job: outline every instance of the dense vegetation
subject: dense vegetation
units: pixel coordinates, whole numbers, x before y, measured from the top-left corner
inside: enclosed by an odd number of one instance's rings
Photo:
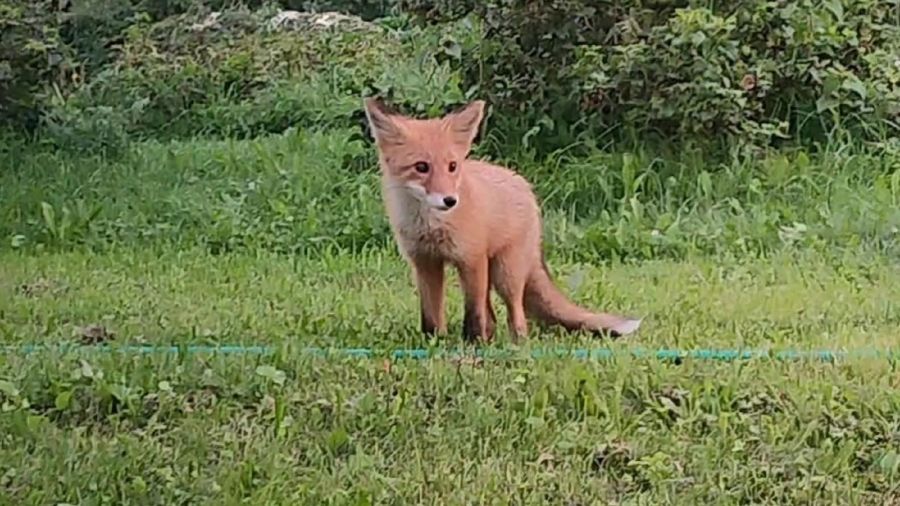
[[[511,163],[534,179],[551,214],[572,223],[571,227],[552,226],[553,245],[581,258],[681,256],[693,250],[765,253],[787,241],[830,246],[863,240],[884,248],[896,244],[898,179],[897,130],[900,40],[895,9],[883,2],[747,2],[715,4],[620,2],[590,6],[578,1],[534,2],[351,2],[336,6],[365,17],[324,18],[278,15],[301,4],[249,4],[218,12],[219,3],[130,1],[80,2],[7,2],[2,50],[4,120],[13,132],[58,150],[38,158],[12,140],[3,174],[0,233],[15,243],[53,247],[141,240],[148,237],[177,245],[200,244],[216,250],[248,246],[305,252],[323,245],[356,248],[390,241],[373,186],[374,160],[360,106],[361,95],[387,95],[408,112],[433,116],[476,96],[491,103],[478,154]],[[146,197],[138,203],[122,198],[140,189]],[[59,167],[76,177],[57,178]]]
[[[3,106],[7,123],[47,129],[60,140],[103,145],[119,135],[191,137],[198,134],[230,136],[278,132],[291,125],[352,125],[360,93],[383,93],[420,112],[432,114],[476,94],[495,106],[491,129],[514,145],[525,139],[540,151],[601,139],[611,130],[647,138],[653,132],[664,139],[718,137],[762,146],[783,139],[822,141],[839,129],[873,140],[895,131],[900,105],[898,53],[900,42],[896,5],[875,0],[697,2],[682,0],[588,2],[580,0],[475,2],[407,0],[312,2],[285,0],[219,11],[227,1],[175,2],[156,0],[100,0],[76,2],[4,0],[0,5]],[[352,22],[337,30],[311,30],[309,20],[274,28],[271,21],[280,9],[335,7],[374,20],[372,25]]]
[[[895,344],[900,316],[897,261],[900,251],[900,10],[895,3],[872,0],[603,0],[285,0],[268,2],[220,0],[0,0],[0,344],[8,346],[0,357],[0,504],[118,504],[653,503],[701,504],[792,503],[888,504],[898,497],[900,413],[894,360],[851,358],[836,363],[665,361],[627,357],[633,347],[885,350]],[[432,117],[476,97],[490,102],[476,154],[509,164],[532,180],[543,204],[548,262],[565,291],[584,304],[647,317],[633,341],[611,344],[540,329],[520,348],[497,336],[509,359],[397,361],[379,354],[396,347],[457,347],[462,303],[451,282],[448,303],[452,335],[430,343],[419,335],[416,295],[386,225],[361,96],[383,94],[408,113]],[[23,353],[19,345],[58,344],[265,344],[275,351],[265,355],[170,355],[47,350]],[[543,347],[609,347],[627,356],[604,361],[529,358],[529,351]],[[308,357],[301,352],[305,346],[376,348],[379,360]]]

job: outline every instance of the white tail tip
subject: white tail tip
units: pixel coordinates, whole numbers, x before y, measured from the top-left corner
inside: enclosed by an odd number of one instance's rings
[[[621,336],[631,334],[638,330],[642,322],[642,319],[623,319],[622,321],[616,324],[609,329]]]

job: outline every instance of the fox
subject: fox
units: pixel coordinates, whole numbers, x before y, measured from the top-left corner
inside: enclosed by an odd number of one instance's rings
[[[531,185],[523,176],[508,168],[470,157],[485,112],[486,100],[474,100],[438,118],[417,118],[401,114],[378,96],[363,97],[365,115],[378,157],[382,197],[392,234],[402,255],[410,265],[419,298],[420,331],[426,335],[447,334],[447,324],[444,307],[445,269],[448,265],[456,268],[464,301],[462,336],[465,341],[493,341],[497,322],[490,296],[491,287],[500,296],[507,310],[507,325],[514,342],[528,336],[530,319],[549,325],[558,325],[569,331],[585,331],[594,335],[621,337],[637,331],[643,319],[585,309],[569,300],[553,281],[543,253],[542,220],[539,204]]]

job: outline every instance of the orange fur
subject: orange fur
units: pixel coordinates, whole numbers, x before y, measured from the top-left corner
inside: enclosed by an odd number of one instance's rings
[[[443,296],[445,263],[453,265],[459,273],[465,300],[463,333],[466,338],[492,338],[496,322],[488,293],[492,286],[499,294],[507,307],[509,329],[518,338],[528,332],[527,316],[571,330],[582,330],[623,336],[637,330],[641,321],[612,314],[591,312],[570,302],[553,283],[544,262],[541,247],[541,220],[539,207],[530,184],[524,178],[507,168],[467,158],[482,119],[485,103],[477,100],[455,112],[438,119],[416,119],[389,112],[383,103],[372,97],[364,101],[366,113],[378,151],[384,201],[395,239],[414,270],[420,299],[422,331],[446,333]]]

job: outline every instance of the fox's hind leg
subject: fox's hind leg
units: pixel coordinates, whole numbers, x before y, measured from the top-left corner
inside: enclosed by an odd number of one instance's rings
[[[515,340],[523,338],[528,334],[528,325],[524,305],[524,294],[527,277],[527,264],[522,256],[504,252],[498,255],[490,262],[491,282],[502,298],[507,309],[507,322],[511,333]]]

